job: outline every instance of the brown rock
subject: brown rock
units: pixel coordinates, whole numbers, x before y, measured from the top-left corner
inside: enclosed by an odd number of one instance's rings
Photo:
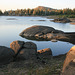
[[[75,59],[75,46],[74,46],[69,50],[69,52],[67,53],[65,61],[64,60],[63,69],[62,70],[63,75],[66,75],[66,74],[64,74],[64,72],[69,72],[70,73],[69,70],[67,69],[67,66],[71,66],[71,65],[69,65],[71,61],[72,62],[73,61],[74,62]],[[73,74],[69,74],[69,75],[73,75]],[[68,75],[68,74],[67,74]]]
[[[22,47],[24,43],[23,41],[14,41],[10,44],[10,48],[14,50],[15,54],[17,53],[20,48],[22,48]]]
[[[13,56],[14,58],[15,53],[12,49],[2,46],[0,46],[0,65],[9,63],[9,62],[13,61]]]
[[[12,48],[15,52],[16,56],[15,54],[15,57],[21,57],[25,59],[28,59],[32,57],[32,56],[35,57],[37,53],[37,48],[36,44],[32,43],[34,42],[28,42],[18,41],[14,41],[10,44],[10,48]]]
[[[75,59],[73,59],[73,60],[69,62],[69,63],[66,67],[64,71],[61,75],[75,75]]]
[[[39,50],[37,51],[38,55],[39,56],[43,58],[50,58],[48,57],[52,56],[52,52],[50,48],[44,48],[46,49]]]
[[[55,22],[64,23],[72,22],[68,19],[66,18],[58,18],[51,21]]]

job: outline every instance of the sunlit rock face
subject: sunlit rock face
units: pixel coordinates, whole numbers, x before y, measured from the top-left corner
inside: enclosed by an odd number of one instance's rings
[[[74,75],[75,73],[75,46],[73,46],[69,51],[67,54],[64,62],[62,71],[62,75],[67,75],[65,74],[70,75]]]
[[[46,49],[37,50],[38,56],[41,58],[51,58],[52,54],[52,52],[50,48],[44,48]]]
[[[37,51],[37,47],[35,43],[31,42],[18,41],[14,41],[10,44],[10,48],[15,52],[15,58],[18,57],[24,58],[25,59],[29,59],[33,57],[37,58],[36,57]]]

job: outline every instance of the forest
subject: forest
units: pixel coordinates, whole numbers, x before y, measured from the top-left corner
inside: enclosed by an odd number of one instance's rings
[[[65,15],[63,16],[67,15],[65,16],[72,18],[70,17],[75,18],[75,8],[73,9],[71,9],[67,8],[62,10],[62,9],[57,10],[59,9],[53,9],[44,7],[40,8],[42,7],[38,7],[34,9],[28,9],[30,8],[26,9],[22,9],[12,10],[2,12],[0,9],[0,15],[11,16],[44,16],[57,15]]]

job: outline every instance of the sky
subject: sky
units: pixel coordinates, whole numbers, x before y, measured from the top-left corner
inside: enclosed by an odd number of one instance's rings
[[[9,10],[13,9],[11,10],[22,9],[26,9],[24,8],[28,9],[26,8],[31,8],[31,9],[36,7],[39,6],[43,6],[57,9],[71,8],[71,9],[75,8],[75,0],[0,0],[0,10],[5,11],[5,10]]]

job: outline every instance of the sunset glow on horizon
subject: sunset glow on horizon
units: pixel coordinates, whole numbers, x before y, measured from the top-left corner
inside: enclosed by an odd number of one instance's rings
[[[43,6],[52,8],[57,9],[71,8],[71,9],[75,8],[75,3],[74,5],[75,1],[75,0],[1,0],[0,3],[0,10],[4,11],[7,10],[12,10],[10,9],[14,10],[19,9],[23,9],[27,8],[25,9],[30,8],[31,9],[36,7],[39,6]]]

